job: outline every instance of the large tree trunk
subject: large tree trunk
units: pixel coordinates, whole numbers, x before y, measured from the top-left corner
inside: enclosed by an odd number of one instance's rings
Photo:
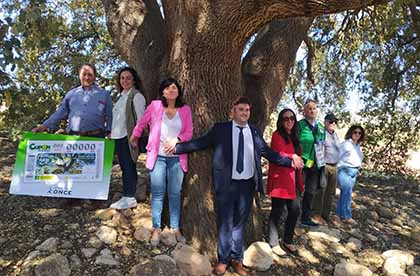
[[[169,75],[179,79],[185,90],[185,100],[192,107],[195,137],[204,134],[215,122],[228,120],[232,101],[240,95],[246,95],[253,100],[252,120],[262,127],[267,123],[267,118],[277,104],[283,93],[290,69],[293,64],[297,50],[305,36],[314,16],[359,8],[386,1],[382,0],[318,1],[308,0],[294,1],[252,0],[242,1],[220,0],[214,1],[162,0],[164,17],[160,13],[156,0],[103,0],[107,18],[107,24],[116,47],[124,59],[138,70],[145,85],[144,90],[148,100],[156,96],[159,81]],[[182,228],[198,249],[214,256],[217,232],[211,178],[211,150],[190,154],[190,167],[185,186],[187,192],[184,202]],[[255,216],[251,221],[256,227],[251,231],[253,240],[261,238],[261,224]],[[243,50],[250,37],[259,32],[246,57],[242,60]],[[285,18],[300,17],[295,19]]]

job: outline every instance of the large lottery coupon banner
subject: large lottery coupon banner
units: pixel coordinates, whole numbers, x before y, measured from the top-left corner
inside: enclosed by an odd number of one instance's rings
[[[24,138],[19,145],[9,193],[14,194],[57,197],[99,199],[106,200],[108,196],[111,173],[114,148],[114,141],[107,139],[39,133],[28,133],[24,134]]]

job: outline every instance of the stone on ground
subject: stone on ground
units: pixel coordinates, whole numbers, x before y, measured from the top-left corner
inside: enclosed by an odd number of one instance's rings
[[[370,276],[374,274],[366,267],[361,265],[349,263],[347,262],[341,262],[335,266],[334,272],[334,276]]]
[[[47,257],[41,260],[39,263],[35,268],[35,275],[38,276],[69,276],[71,272],[69,265],[69,263],[66,257],[59,254],[55,254]]]
[[[254,242],[247,248],[244,254],[243,264],[248,267],[252,268],[259,271],[265,271],[269,269],[273,263],[272,249],[268,243],[262,242]]]
[[[171,253],[171,254],[176,262],[177,266],[179,267],[189,275],[210,275],[213,271],[209,258],[206,256],[202,255],[195,251],[195,249],[190,246],[180,243],[178,243],[174,250]]]

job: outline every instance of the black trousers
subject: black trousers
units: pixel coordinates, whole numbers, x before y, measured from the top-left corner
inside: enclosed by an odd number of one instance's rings
[[[115,149],[118,159],[119,164],[122,171],[123,185],[123,196],[130,197],[134,197],[136,192],[137,178],[137,174],[136,163],[132,160],[129,148],[128,139],[129,138],[125,137],[120,139],[115,139]]]
[[[312,203],[315,195],[317,191],[320,186],[320,170],[315,166],[311,168],[304,168],[303,171],[303,177],[305,188],[305,190],[302,202],[302,221],[307,221],[311,219],[311,213]]]
[[[287,206],[287,212],[288,210],[287,218],[285,222],[284,234],[283,241],[288,244],[293,243],[294,230],[300,213],[300,206],[298,198],[292,199],[272,198],[272,207],[270,215],[269,227],[270,231],[269,236],[269,242],[272,247],[278,245],[278,228],[281,217],[285,206]]]

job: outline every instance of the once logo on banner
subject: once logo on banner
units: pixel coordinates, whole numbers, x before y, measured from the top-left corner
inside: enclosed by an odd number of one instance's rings
[[[50,187],[47,193],[47,194],[54,195],[64,195],[71,196],[72,194],[72,190],[70,189],[66,189],[58,187]]]

